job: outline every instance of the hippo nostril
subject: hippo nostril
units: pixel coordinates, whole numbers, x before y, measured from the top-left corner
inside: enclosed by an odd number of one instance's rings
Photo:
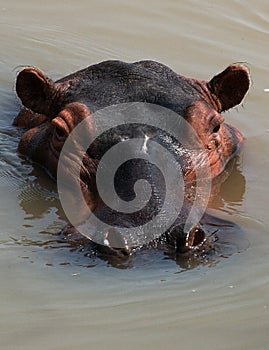
[[[186,246],[190,248],[196,247],[204,242],[205,238],[205,233],[200,227],[196,226],[188,233],[186,241]]]

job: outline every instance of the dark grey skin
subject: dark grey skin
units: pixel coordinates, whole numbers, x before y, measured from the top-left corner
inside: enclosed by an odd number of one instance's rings
[[[44,167],[55,180],[57,176],[58,159],[64,143],[71,131],[82,121],[98,110],[111,105],[129,102],[144,102],[156,104],[168,108],[184,117],[195,130],[203,146],[201,154],[207,153],[211,169],[211,178],[214,179],[221,174],[229,160],[237,154],[243,141],[243,136],[237,129],[224,123],[224,118],[220,113],[241,103],[250,86],[250,77],[247,69],[241,65],[233,65],[228,67],[209,81],[201,81],[184,77],[176,73],[164,65],[153,61],[144,61],[133,63],[126,63],[118,61],[106,61],[86,68],[54,82],[37,68],[29,67],[22,70],[18,75],[16,83],[16,91],[24,107],[15,119],[14,124],[26,130],[19,143],[18,152]],[[96,168],[103,153],[119,140],[119,134],[131,138],[138,134],[146,135],[173,152],[177,161],[185,168],[184,179],[189,183],[195,180],[195,175],[187,166],[188,160],[182,158],[176,148],[182,147],[172,138],[168,141],[155,129],[140,127],[112,131],[95,141],[91,149],[87,150],[81,172],[81,185],[85,192],[85,198],[90,208],[103,220],[116,225],[135,226],[149,219],[153,212],[157,211],[162,202],[163,194],[160,173],[150,164],[131,162],[123,170],[115,184],[124,199],[133,195],[132,184],[142,176],[150,182],[154,193],[151,204],[142,215],[120,215],[110,210],[100,200],[95,184]],[[167,232],[158,240],[150,243],[149,246],[163,247],[176,252],[180,252],[203,245],[212,232],[208,232],[199,224],[192,228],[191,232],[183,234],[183,226],[192,204],[189,200],[185,198],[185,204],[177,220]],[[110,246],[97,248],[106,251],[113,252],[113,241],[116,235],[112,234],[108,238]],[[78,164],[73,164],[70,156],[70,163],[66,168],[66,177],[72,179],[72,169]],[[70,227],[64,231],[69,238],[80,236]],[[133,251],[127,247],[118,253],[130,255]],[[95,136],[93,128],[89,133],[89,140]],[[205,216],[203,221],[209,221],[209,217]],[[124,180],[131,178],[129,182]]]

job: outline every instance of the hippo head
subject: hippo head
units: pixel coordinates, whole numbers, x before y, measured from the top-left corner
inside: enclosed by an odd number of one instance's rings
[[[220,113],[240,104],[250,86],[250,77],[247,69],[241,65],[234,65],[230,66],[209,81],[201,81],[180,76],[164,65],[151,61],[143,61],[135,63],[127,63],[116,61],[107,61],[87,68],[54,82],[38,69],[31,67],[26,68],[18,74],[16,85],[16,91],[24,107],[14,121],[17,126],[26,129],[20,141],[18,148],[19,152],[39,164],[55,179],[57,178],[57,165],[62,148],[71,131],[82,121],[89,117],[88,134],[90,139],[94,138],[94,112],[108,106],[129,102],[142,102],[153,103],[170,109],[184,117],[195,131],[201,142],[201,154],[208,156],[212,179],[219,175],[223,170],[228,162],[239,150],[243,140],[242,134],[235,128],[225,123],[224,118]],[[85,190],[85,195],[88,205],[92,208],[98,206],[98,195],[95,184],[95,174],[99,159],[92,158],[89,152],[82,168],[84,175],[81,181],[81,188]],[[67,160],[66,167],[66,174],[70,176],[70,170],[74,164],[69,166]],[[197,229],[198,235],[197,241],[202,242],[201,231]],[[192,179],[191,171],[185,175]],[[70,165],[73,161],[70,154]],[[128,130],[128,138],[132,136]],[[199,166],[204,167],[201,161]]]

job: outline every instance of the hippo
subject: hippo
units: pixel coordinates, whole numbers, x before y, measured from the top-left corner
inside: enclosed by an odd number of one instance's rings
[[[182,117],[195,131],[199,138],[201,145],[197,157],[206,155],[210,166],[210,180],[215,180],[220,176],[230,160],[238,154],[244,139],[240,131],[224,122],[223,112],[241,103],[250,87],[250,76],[247,68],[240,64],[231,65],[208,81],[199,80],[182,76],[163,64],[149,60],[130,63],[113,60],[109,60],[88,67],[58,80],[54,82],[38,68],[26,67],[18,73],[16,83],[16,92],[22,104],[22,108],[14,121],[14,125],[24,130],[17,149],[19,154],[40,165],[56,181],[60,154],[69,135],[86,118],[94,119],[97,112],[110,106],[132,103],[142,103],[154,105],[170,110]],[[103,155],[114,145],[123,139],[130,139],[134,137],[145,137],[153,140],[173,153],[175,161],[182,167],[184,180],[191,184],[196,181],[187,157],[182,155],[182,146],[170,135],[164,135],[163,131],[145,124],[122,125],[107,131],[92,143],[85,155],[81,167],[80,184],[86,203],[96,216],[114,226],[115,230],[106,234],[105,244],[99,244],[83,236],[70,224],[60,233],[72,241],[81,240],[103,254],[116,254],[122,256],[129,256],[138,249],[152,247],[166,250],[178,254],[200,249],[210,242],[213,232],[207,232],[202,223],[210,221],[210,215],[205,213],[200,222],[186,232],[182,229],[193,204],[193,200],[184,195],[184,204],[175,222],[158,239],[153,239],[144,246],[129,247],[117,234],[117,226],[135,227],[152,217],[163,203],[163,181],[158,169],[144,160],[141,165],[136,158],[123,165],[119,170],[115,188],[122,198],[128,201],[134,194],[132,188],[136,180],[140,178],[146,179],[152,187],[152,200],[144,211],[124,215],[109,209],[100,198],[96,184],[96,170]],[[66,163],[65,173],[67,179],[72,178],[72,168],[77,167],[71,154]],[[88,134],[89,139],[94,138],[94,127],[89,127]],[[198,162],[201,169],[204,162]],[[212,230],[216,232],[216,223]],[[217,223],[222,226],[221,219]],[[78,217],[80,210],[77,206]]]

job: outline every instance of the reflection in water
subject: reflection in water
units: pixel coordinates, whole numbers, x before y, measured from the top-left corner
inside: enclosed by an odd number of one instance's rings
[[[51,208],[55,207],[60,210],[60,208],[56,186],[57,185],[44,174],[42,169],[36,167],[33,171],[29,174],[28,179],[20,189],[20,192],[18,196],[19,201],[22,208],[27,215],[27,219],[34,219],[43,217],[49,212]]]
[[[213,195],[209,204],[209,208],[210,207],[223,210],[229,212],[228,208],[232,208],[232,210],[240,210],[235,207],[239,208],[243,201],[246,187],[246,182],[245,178],[240,169],[240,158],[237,156],[229,162],[223,174],[220,175],[215,181],[212,186],[213,190]]]

